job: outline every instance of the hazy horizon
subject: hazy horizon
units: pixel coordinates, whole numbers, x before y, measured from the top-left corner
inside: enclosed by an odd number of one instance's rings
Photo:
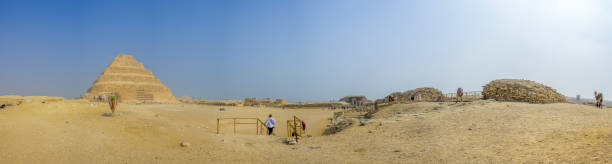
[[[606,74],[611,68],[612,55],[609,47],[612,43],[612,2],[600,0],[550,0],[452,1],[448,0],[420,1],[231,1],[184,1],[178,2],[156,1],[133,2],[113,1],[65,1],[57,2],[35,1],[0,1],[0,59],[0,95],[40,95],[78,97],[83,94],[117,54],[131,54],[172,90],[174,97],[189,96],[206,99],[242,99],[246,97],[268,98],[285,98],[290,101],[322,101],[337,100],[347,95],[363,95],[371,99],[381,98],[393,92],[423,87],[435,87],[448,94],[461,87],[466,91],[478,91],[491,80],[507,78],[532,80],[551,87],[570,97],[593,98],[593,91],[603,92],[604,96],[612,93],[612,77]]]

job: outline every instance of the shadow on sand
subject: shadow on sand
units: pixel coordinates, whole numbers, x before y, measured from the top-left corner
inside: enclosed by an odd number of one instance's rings
[[[102,116],[107,117],[111,117],[114,115],[111,113],[103,113]]]

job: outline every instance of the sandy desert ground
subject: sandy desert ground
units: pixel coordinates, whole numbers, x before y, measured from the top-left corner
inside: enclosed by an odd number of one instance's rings
[[[352,119],[356,124],[332,136],[321,136],[334,111],[326,109],[293,109],[238,107],[225,107],[226,111],[221,112],[217,106],[178,104],[136,105],[121,104],[118,116],[108,117],[103,114],[109,112],[105,103],[92,107],[86,101],[67,100],[45,104],[33,103],[10,107],[0,112],[0,163],[464,163],[575,162],[612,163],[612,115],[610,109],[597,109],[591,106],[564,103],[547,105],[488,101],[478,101],[467,103],[433,103],[429,102],[393,105],[381,110],[369,122],[361,126],[358,119]],[[221,135],[216,135],[216,117],[257,117],[263,119],[270,113],[279,121],[277,136],[256,136],[254,126],[244,125],[240,127],[237,135],[233,135],[231,127],[226,125]],[[296,114],[306,120],[309,126],[307,132],[314,137],[304,137],[297,145],[285,145],[284,121]],[[191,147],[180,147],[182,141],[191,142]]]

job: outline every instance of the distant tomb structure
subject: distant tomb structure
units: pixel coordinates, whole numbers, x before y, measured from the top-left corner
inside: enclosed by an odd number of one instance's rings
[[[353,105],[359,106],[364,105],[371,102],[364,96],[346,96],[341,99],[338,101],[342,101],[350,104]]]
[[[168,87],[161,83],[160,79],[154,76],[152,72],[144,67],[144,65],[136,60],[133,56],[125,54],[118,54],[98,77],[83,96],[85,98],[102,95],[117,95],[120,102],[136,103],[149,102],[165,103],[168,102],[178,102],[176,98],[175,98]]]

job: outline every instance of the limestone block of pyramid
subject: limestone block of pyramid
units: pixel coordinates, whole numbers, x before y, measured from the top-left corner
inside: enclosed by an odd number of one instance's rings
[[[113,60],[98,77],[87,91],[83,98],[93,98],[93,96],[106,95],[116,95],[119,99],[120,102],[158,102],[162,103],[167,102],[178,102],[171,92],[169,88],[161,83],[160,79],[154,76],[152,72],[144,67],[144,65],[136,60],[133,56],[125,54],[118,54]]]

